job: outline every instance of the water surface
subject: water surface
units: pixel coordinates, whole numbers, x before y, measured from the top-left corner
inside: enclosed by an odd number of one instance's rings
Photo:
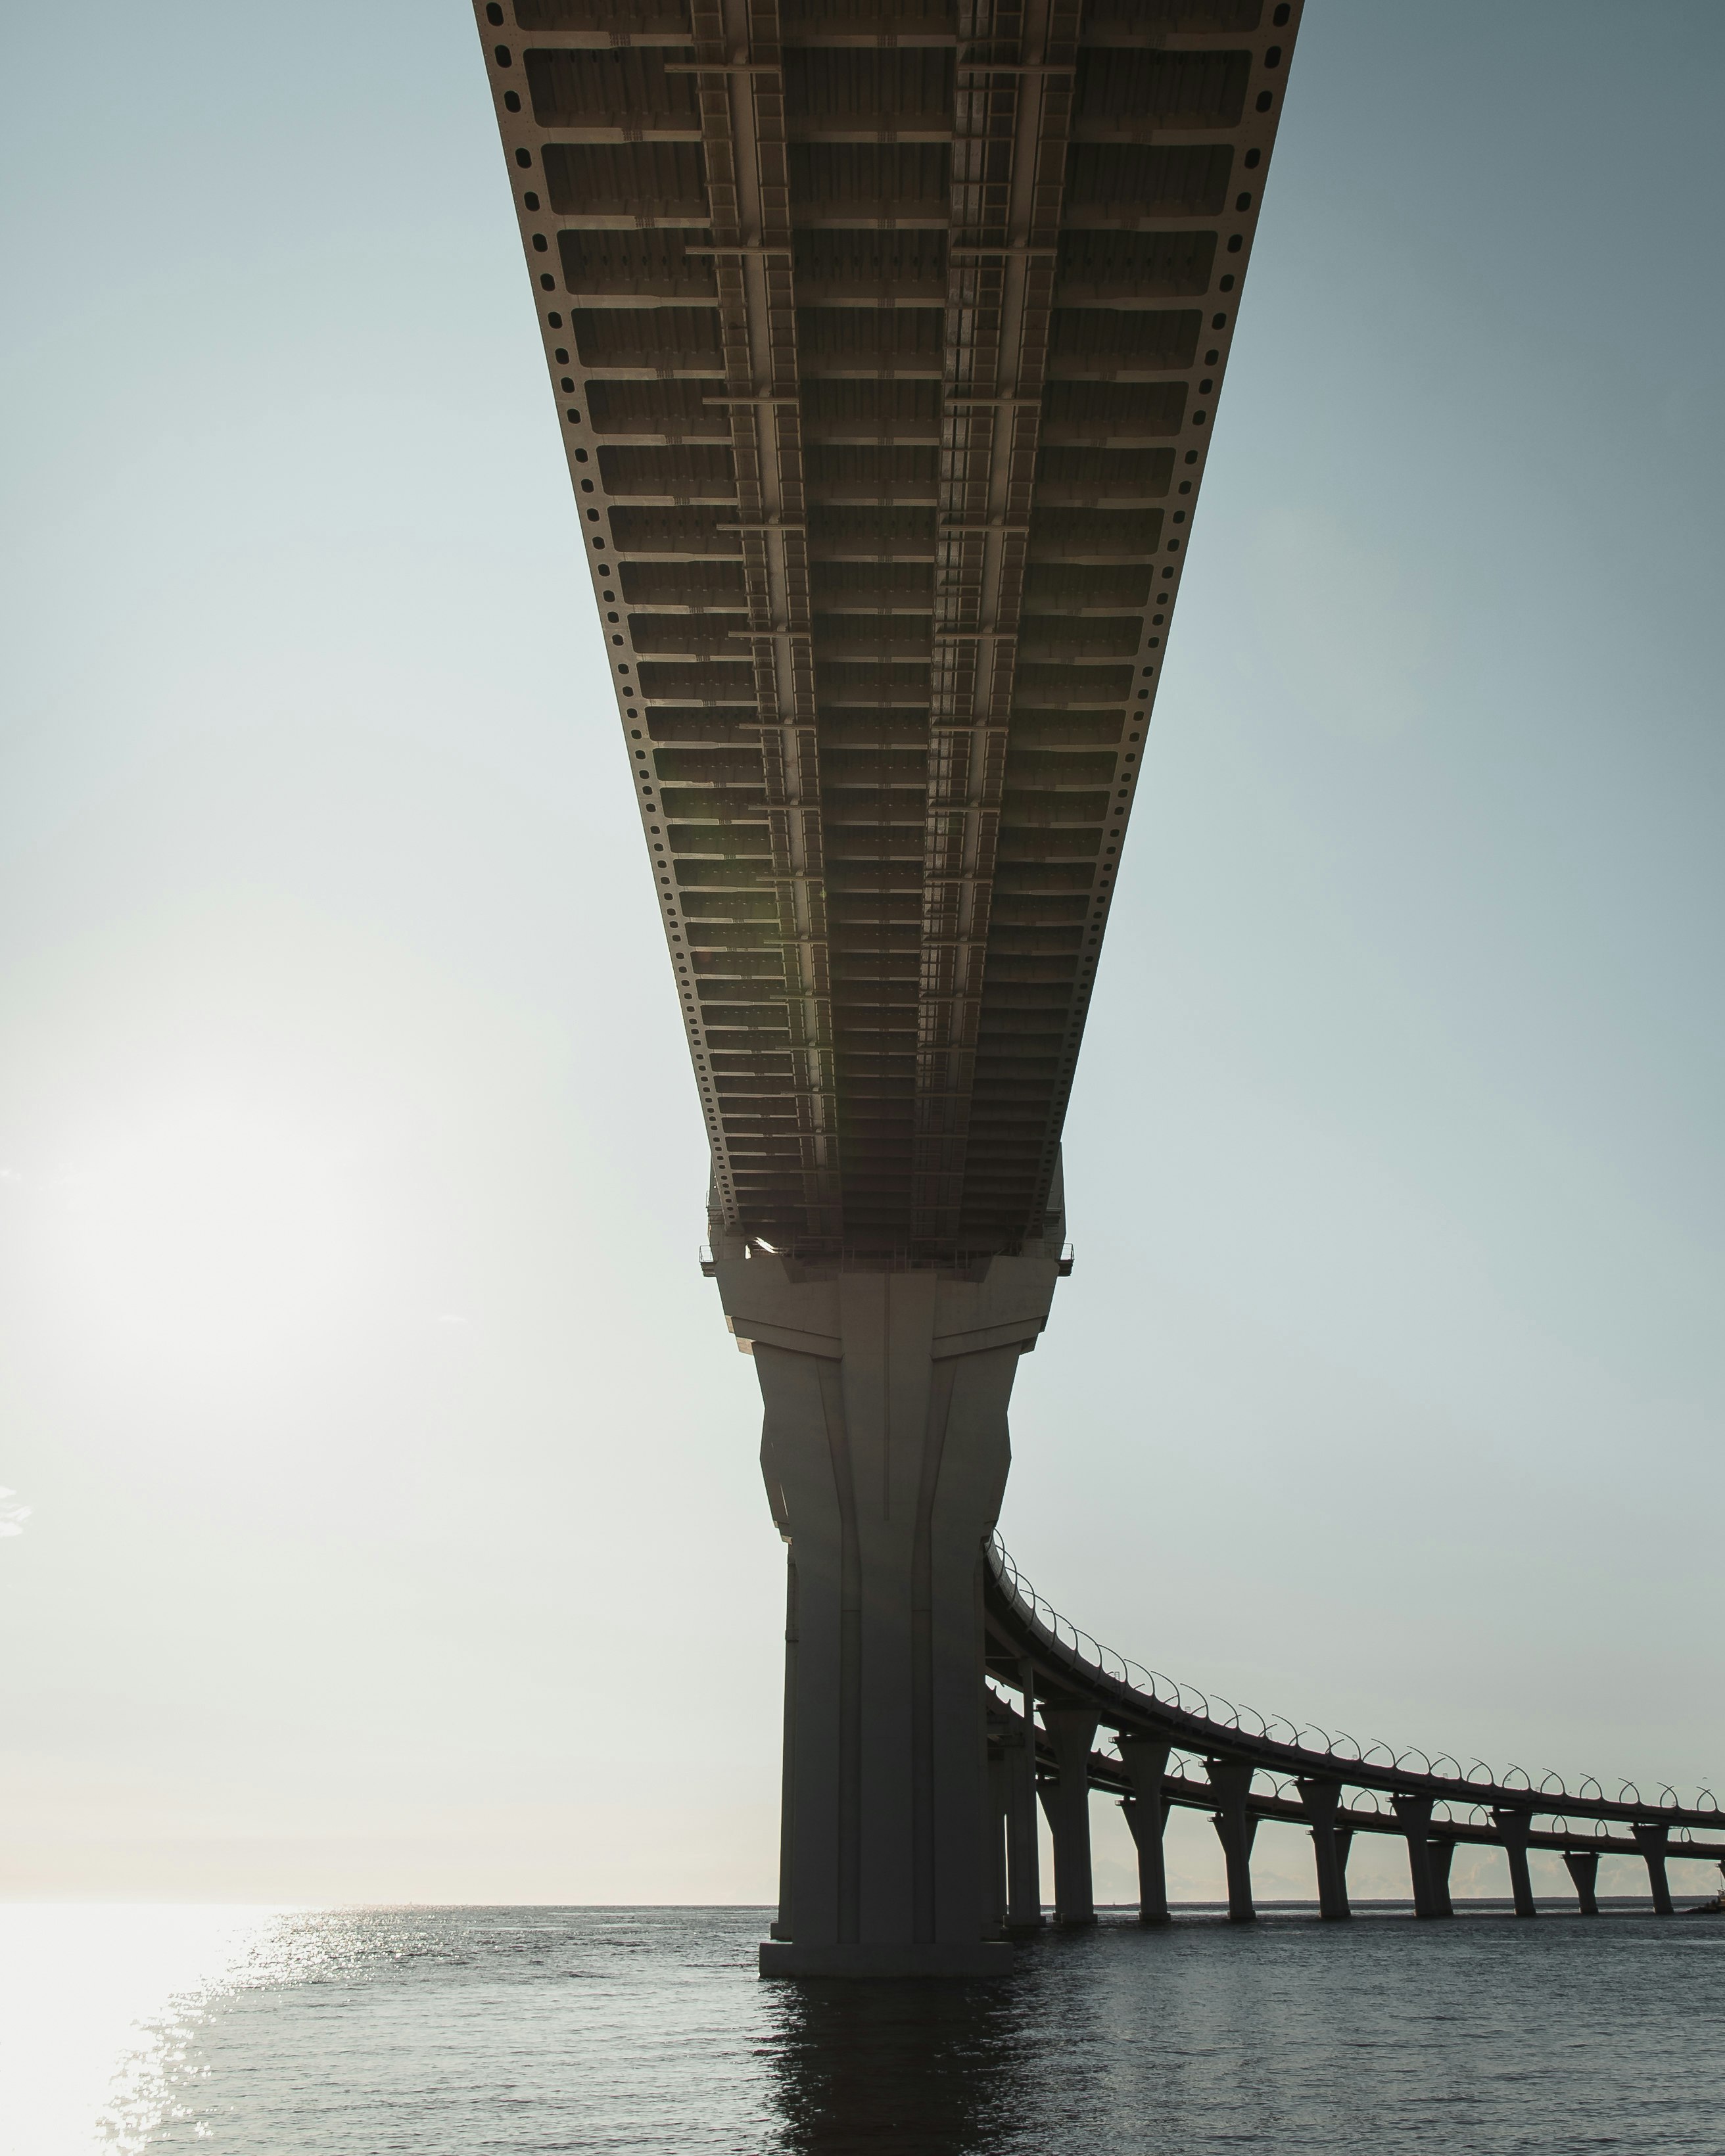
[[[1725,2025],[1725,1921],[1616,1910],[1594,1922],[1557,1913],[1522,1923],[1493,1907],[1426,1925],[1392,1912],[1329,1928],[1296,1911],[1244,1928],[1194,1914],[1160,1932],[1120,1920],[1025,1947],[1013,1976],[990,1985],[795,1985],[756,1979],[759,1911],[531,1908],[319,1912],[14,1909],[0,1912],[5,2156],[124,2156],[179,2148],[221,2156],[549,2156],[551,2151],[737,2152],[737,2155],[1207,2156],[1217,2150],[1423,2152],[1481,2156],[1527,2151],[1720,2152],[1725,2143],[1719,2035]]]

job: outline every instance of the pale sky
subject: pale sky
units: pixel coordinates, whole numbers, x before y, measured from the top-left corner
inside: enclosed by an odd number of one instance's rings
[[[0,1898],[767,1901],[774,1889],[783,1560],[757,1474],[759,1393],[698,1270],[706,1157],[470,13],[458,0],[259,9],[95,0],[77,13],[13,9],[3,101],[5,694],[0,746]],[[1081,1625],[1138,1659],[1294,1718],[1492,1762],[1717,1788],[1725,1061],[1722,975],[1720,81],[1725,15],[1712,1],[1311,1],[1066,1138],[1076,1270],[1018,1384],[1004,1534],[1028,1577]],[[1176,1891],[1214,1891],[1214,1840],[1195,1819],[1174,1836]],[[1309,1892],[1309,1851],[1266,1830],[1260,1881]],[[1127,1892],[1124,1835],[1102,1818],[1099,1888]],[[1389,1841],[1354,1857],[1359,1892],[1404,1875]]]

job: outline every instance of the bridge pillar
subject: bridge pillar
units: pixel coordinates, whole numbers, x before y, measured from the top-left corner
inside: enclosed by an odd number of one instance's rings
[[[1646,1863],[1655,1912],[1664,1916],[1674,1913],[1666,1868],[1670,1827],[1663,1823],[1635,1823],[1630,1830]]]
[[[1434,1837],[1428,1845],[1435,1913],[1446,1917],[1452,1916],[1454,1912],[1450,1886],[1451,1867],[1456,1845],[1453,1840],[1443,1837]]]
[[[1351,1915],[1345,1876],[1346,1847],[1337,1830],[1337,1820],[1342,1792],[1339,1783],[1307,1779],[1298,1783],[1300,1799],[1311,1823],[1321,1915],[1326,1920],[1348,1919]]]
[[[797,1703],[798,1614],[798,1579],[794,1565],[788,1565],[786,1576],[785,1671],[783,1709],[784,1734],[781,1766],[781,1831],[778,1872],[778,1911],[769,1927],[769,1935],[774,1941],[789,1934],[780,1928],[792,1901],[792,1858],[794,1845],[793,1832],[794,1790],[792,1769],[794,1753],[793,1738]]]
[[[1141,1924],[1160,1925],[1170,1922],[1166,1887],[1164,1831],[1168,1806],[1162,1788],[1171,1746],[1165,1742],[1146,1737],[1122,1734],[1117,1744],[1132,1785],[1132,1796],[1122,1801],[1122,1810],[1137,1848],[1139,1879]]]
[[[1562,1856],[1576,1891],[1579,1914],[1597,1917],[1599,1913],[1596,1892],[1599,1853],[1592,1851],[1564,1851]]]
[[[1223,1847],[1226,1867],[1230,1921],[1250,1922],[1255,1919],[1250,1876],[1250,1856],[1257,1822],[1246,1806],[1254,1771],[1247,1763],[1211,1758],[1207,1763],[1208,1776],[1218,1798],[1212,1820]]]
[[[1011,1948],[987,1937],[990,1897],[982,1594],[983,1545],[997,1517],[1009,1460],[1007,1407],[1018,1358],[1043,1329],[1058,1276],[1058,1254],[997,1258],[969,1271],[854,1270],[799,1262],[731,1235],[717,1247],[713,1267],[731,1330],[753,1358],[765,1404],[762,1461],[773,1516],[788,1544],[796,1614],[788,1664],[783,1887],[773,1939],[762,1947],[762,1974],[814,1976],[989,1974],[1011,1966]]]
[[[1532,1814],[1518,1809],[1494,1810],[1493,1817],[1507,1856],[1516,1916],[1532,1918],[1538,1914],[1532,1888],[1527,1852],[1532,1825]]]
[[[1003,1936],[1007,1928],[1009,1892],[1006,1842],[1011,1812],[1009,1768],[1004,1746],[990,1743],[988,1763],[988,1802],[985,1870],[986,1905],[984,1930],[990,1938]]]
[[[1430,1829],[1434,1800],[1424,1796],[1394,1794],[1391,1800],[1406,1839],[1415,1913],[1418,1917],[1435,1917],[1450,1913],[1446,1888],[1440,1892],[1433,1866]]]
[[[1024,1712],[1004,1742],[1009,1789],[1007,1841],[1008,1868],[1007,1925],[1013,1931],[1026,1931],[1040,1928],[1043,1922],[1040,1871],[1039,1807],[1036,1789],[1034,1676],[1028,1662],[1021,1666],[1019,1685],[1024,1702]]]
[[[1055,1920],[1065,1927],[1095,1923],[1089,1802],[1089,1762],[1099,1718],[1094,1711],[1081,1706],[1052,1707],[1045,1701],[1042,1722],[1057,1756],[1057,1776],[1038,1784],[1054,1845]]]

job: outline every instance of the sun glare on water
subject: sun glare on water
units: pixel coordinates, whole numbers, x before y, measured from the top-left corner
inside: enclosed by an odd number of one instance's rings
[[[175,2113],[189,2031],[210,2001],[267,1954],[283,1912],[259,1907],[12,1905],[0,1910],[0,2156],[135,2156]]]

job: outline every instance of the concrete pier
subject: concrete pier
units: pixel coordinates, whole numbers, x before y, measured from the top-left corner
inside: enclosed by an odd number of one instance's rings
[[[1170,1922],[1167,1895],[1164,1837],[1168,1808],[1163,1785],[1171,1747],[1165,1742],[1147,1738],[1122,1735],[1117,1745],[1132,1784],[1133,1795],[1122,1801],[1122,1810],[1137,1849],[1140,1894],[1139,1915],[1141,1923],[1157,1925]]]
[[[1440,1892],[1432,1859],[1431,1824],[1434,1802],[1429,1798],[1413,1794],[1394,1794],[1391,1801],[1406,1839],[1411,1887],[1416,1916],[1425,1918],[1451,1914],[1446,1884]]]
[[[1532,1919],[1538,1914],[1532,1888],[1527,1852],[1532,1823],[1531,1813],[1517,1810],[1500,1809],[1493,1813],[1494,1822],[1502,1840],[1507,1856],[1516,1916]]]
[[[1579,1913],[1589,1916],[1599,1915],[1596,1888],[1599,1858],[1597,1852],[1567,1851],[1563,1852],[1563,1862],[1570,1875],[1577,1896]]]
[[[983,1548],[995,1522],[1009,1463],[1007,1409],[1018,1358],[1042,1332],[1060,1270],[1056,1255],[993,1259],[971,1271],[819,1270],[737,1239],[716,1249],[713,1267],[732,1332],[753,1357],[765,1403],[762,1464],[774,1518],[789,1544],[792,1620],[788,1628],[781,1904],[772,1940],[761,1948],[762,1974],[819,1976],[989,1974],[1010,1965],[1011,1948],[986,1935],[993,1928],[981,1589]]]
[[[1039,1790],[1050,1825],[1054,1854],[1055,1922],[1065,1926],[1095,1923],[1089,1799],[1089,1763],[1098,1723],[1096,1711],[1080,1706],[1055,1706],[1045,1702],[1042,1722],[1055,1752],[1058,1765],[1056,1778],[1040,1782]]]
[[[1255,1919],[1250,1873],[1250,1855],[1258,1821],[1247,1810],[1247,1799],[1251,1787],[1252,1768],[1245,1763],[1211,1758],[1207,1763],[1207,1775],[1217,1798],[1212,1820],[1225,1855],[1230,1921],[1250,1922]]]
[[[1008,1886],[1005,1917],[1007,1928],[1016,1933],[1039,1929],[1042,1923],[1039,1806],[1036,1791],[1034,1681],[1028,1663],[1022,1667],[1019,1681],[1024,1704],[1017,1727],[1004,1740],[1008,1791],[1006,1838]]]
[[[1663,1823],[1637,1823],[1630,1830],[1645,1861],[1655,1912],[1665,1916],[1674,1912],[1666,1869],[1669,1840],[1669,1827]]]
[[[1430,1840],[1428,1846],[1435,1909],[1435,1913],[1447,1917],[1455,1914],[1450,1887],[1451,1868],[1456,1845],[1452,1839],[1437,1836]]]
[[[1311,1824],[1321,1916],[1327,1920],[1348,1919],[1351,1914],[1345,1875],[1347,1842],[1337,1831],[1337,1820],[1342,1793],[1340,1783],[1306,1779],[1298,1784],[1300,1799]]]
[[[984,1858],[985,1902],[983,1927],[985,1938],[997,1938],[1005,1934],[1009,1892],[1006,1841],[1010,1817],[1010,1784],[1007,1758],[991,1744],[988,1751],[986,1839]]]

